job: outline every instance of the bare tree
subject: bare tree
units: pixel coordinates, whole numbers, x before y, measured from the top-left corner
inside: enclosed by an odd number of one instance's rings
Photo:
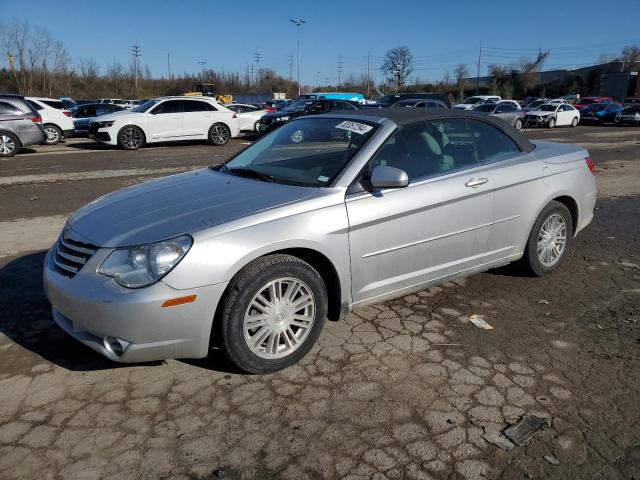
[[[623,68],[630,70],[632,70],[637,67],[637,64],[640,63],[640,47],[636,46],[626,46],[622,51],[622,60],[624,64]]]
[[[544,64],[550,52],[549,50],[542,50],[540,49],[535,59],[526,59],[524,58],[520,60],[520,71],[523,85],[525,92],[535,87],[538,82],[538,73]]]
[[[114,97],[119,97],[122,93],[124,89],[124,85],[126,78],[125,72],[123,66],[120,62],[114,62],[107,66],[107,77],[111,86]]]
[[[84,97],[92,97],[96,88],[96,84],[99,74],[99,66],[94,58],[85,59],[81,58],[78,65],[79,69],[81,83],[84,89]]]
[[[467,81],[469,74],[468,70],[465,64],[459,63],[454,71],[454,74],[456,79],[460,97],[461,102],[462,101]]]
[[[381,71],[387,76],[389,81],[394,87],[396,91],[402,89],[413,70],[413,56],[410,51],[406,46],[400,46],[387,51],[385,55],[384,60],[381,66]]]

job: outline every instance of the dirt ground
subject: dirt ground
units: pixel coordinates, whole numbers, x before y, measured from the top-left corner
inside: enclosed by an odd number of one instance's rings
[[[598,167],[599,199],[594,222],[575,239],[570,257],[560,270],[545,278],[526,278],[509,266],[351,312],[344,321],[327,323],[316,348],[298,365],[273,375],[253,376],[235,373],[214,351],[208,359],[122,366],[108,361],[64,334],[53,322],[40,280],[45,250],[53,243],[69,213],[104,193],[151,178],[217,163],[244,146],[248,140],[235,140],[222,149],[200,144],[152,147],[134,153],[113,150],[76,138],[54,147],[37,147],[0,164],[0,479],[98,479],[102,478],[181,479],[567,479],[628,480],[640,477],[640,128],[582,127],[527,132],[530,137],[581,144],[589,148]],[[546,418],[545,426],[524,444],[507,451],[481,438],[485,430],[502,430],[525,414]],[[483,314],[494,330],[481,330],[467,320],[471,314]]]

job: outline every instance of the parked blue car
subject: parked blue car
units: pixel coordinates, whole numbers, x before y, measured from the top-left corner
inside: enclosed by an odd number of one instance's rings
[[[620,103],[613,102],[609,103],[593,103],[583,108],[580,112],[580,123],[596,122],[600,123],[615,122],[616,115],[623,110],[623,106]]]

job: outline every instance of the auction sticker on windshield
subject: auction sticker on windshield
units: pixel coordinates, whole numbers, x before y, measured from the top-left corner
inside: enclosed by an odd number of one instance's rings
[[[367,133],[373,129],[373,127],[369,125],[361,123],[350,121],[344,121],[334,127],[336,128],[345,130],[362,135]]]

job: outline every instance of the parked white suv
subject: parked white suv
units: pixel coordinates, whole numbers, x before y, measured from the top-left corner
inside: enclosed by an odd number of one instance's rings
[[[497,102],[501,100],[501,96],[483,95],[477,95],[475,96],[469,97],[462,103],[456,105],[452,108],[462,110],[471,110],[474,106],[480,102],[487,101],[493,101]]]
[[[47,136],[44,144],[53,145],[58,143],[64,138],[68,138],[74,135],[75,130],[71,112],[66,109],[62,101],[55,99],[40,97],[26,97],[25,100],[41,115],[43,128]]]
[[[148,143],[205,139],[215,145],[225,145],[230,138],[238,136],[240,130],[235,113],[224,107],[213,98],[207,97],[178,97],[163,97],[149,100],[131,111],[122,111],[101,116],[89,126],[89,137],[109,145],[117,145],[124,149],[135,150]]]

